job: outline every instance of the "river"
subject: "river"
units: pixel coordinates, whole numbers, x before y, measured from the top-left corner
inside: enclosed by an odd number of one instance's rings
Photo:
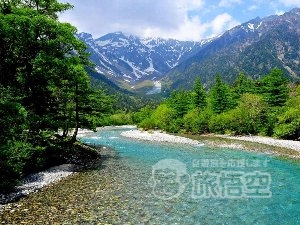
[[[107,146],[103,150],[101,163],[94,169],[73,175],[64,180],[22,199],[11,207],[0,214],[0,221],[4,224],[173,224],[250,224],[288,224],[292,225],[300,224],[300,165],[297,161],[282,159],[272,156],[251,152],[220,148],[214,148],[201,145],[197,146],[165,143],[158,143],[133,140],[119,135],[125,129],[115,128],[110,128],[86,135],[81,140],[89,144]]]

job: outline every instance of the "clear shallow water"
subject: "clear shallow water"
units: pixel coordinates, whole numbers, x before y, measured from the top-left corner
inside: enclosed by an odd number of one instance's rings
[[[81,139],[86,143],[111,147],[114,151],[107,150],[101,163],[97,169],[77,175],[21,201],[17,211],[5,213],[1,219],[8,224],[20,224],[21,222],[33,224],[138,224],[254,224],[300,224],[300,164],[292,161],[278,159],[273,157],[255,153],[226,149],[209,148],[204,146],[193,146],[174,144],[167,144],[133,140],[119,136],[123,129],[110,129],[91,134]],[[273,195],[266,198],[243,197],[237,196],[233,198],[227,195],[224,197],[216,196],[208,192],[208,197],[201,196],[202,187],[195,176],[194,183],[192,178],[199,170],[203,172],[208,171],[219,176],[223,172],[236,172],[246,174],[250,174],[256,171],[270,175],[271,180],[269,191]],[[174,159],[166,166],[179,168],[183,164],[187,176],[182,176],[179,180],[186,185],[179,191],[175,175],[175,182],[168,182],[173,176],[172,171],[165,171],[152,174],[154,165],[164,159]],[[155,184],[153,178],[168,181],[153,188]],[[176,193],[180,193],[177,197],[166,199]],[[239,190],[240,186],[234,186],[233,190]],[[162,193],[161,190],[166,190],[171,194]],[[233,185],[240,179],[235,179]],[[178,160],[181,164],[177,165]],[[197,199],[192,193],[196,194]]]
[[[169,224],[179,223],[182,224],[300,224],[300,165],[293,162],[280,160],[271,156],[249,152],[226,149],[215,149],[202,146],[190,146],[174,144],[165,144],[131,140],[127,138],[119,137],[121,130],[111,130],[101,132],[101,139],[91,139],[88,137],[82,139],[86,142],[110,146],[116,150],[125,163],[138,171],[140,180],[137,185],[141,185],[141,188],[151,193],[138,193],[142,195],[137,197],[143,199],[148,202],[147,207],[143,209],[146,212],[152,212],[157,210],[156,219],[162,223]],[[157,198],[153,192],[151,185],[147,180],[151,177],[152,167],[159,161],[165,159],[176,159],[186,165],[187,173],[190,175],[194,174],[197,170],[214,172],[218,174],[222,171],[238,171],[247,174],[256,171],[270,174],[271,180],[270,187],[271,197],[267,198],[242,198],[238,197],[234,199],[229,197],[223,198],[212,196],[205,198],[201,197],[196,199],[191,196],[193,183],[191,182],[187,185],[184,192],[177,198],[169,200],[161,200]],[[170,207],[169,213],[159,211],[161,207]],[[146,199],[153,198],[156,200],[152,202]],[[245,159],[245,165],[242,164]],[[157,203],[161,206],[157,207]]]

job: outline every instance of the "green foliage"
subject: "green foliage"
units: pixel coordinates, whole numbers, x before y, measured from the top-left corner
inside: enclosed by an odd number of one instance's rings
[[[215,83],[211,89],[210,95],[211,99],[211,104],[213,112],[219,114],[233,108],[234,106],[234,102],[232,93],[230,87],[221,80],[221,76],[217,74]]]
[[[218,115],[213,116],[209,122],[209,127],[212,132],[219,133],[249,134],[257,134],[261,132],[264,128],[265,123],[266,119],[267,121],[266,114],[267,107],[262,97],[258,95],[251,94],[245,93],[247,94],[242,95],[237,107],[236,108]]]
[[[19,103],[17,98],[15,98],[15,93],[13,93],[12,89],[8,87],[9,88],[6,88],[0,85],[0,144],[5,144],[8,140],[12,140],[13,139],[18,138],[18,136],[22,134],[23,131],[26,127],[27,112],[25,108]]]
[[[207,99],[206,93],[204,89],[203,85],[200,79],[201,78],[197,78],[194,83],[193,92],[192,91],[193,102],[193,106],[198,108],[203,109],[206,107],[207,103]]]
[[[228,123],[231,131],[237,134],[257,134],[261,131],[266,120],[266,113],[267,107],[261,96],[245,93],[247,94],[242,95],[239,103],[237,107],[229,112]]]
[[[253,80],[247,77],[246,76],[244,73],[240,73],[236,79],[233,84],[233,92],[235,99],[239,99],[243,94],[248,93],[256,93],[256,89],[255,84]]]
[[[275,68],[266,76],[260,81],[260,91],[264,96],[265,101],[272,107],[283,106],[287,100],[289,96],[288,80],[284,75],[281,69]]]
[[[294,96],[288,100],[285,106],[281,107],[287,100],[289,90],[287,85],[287,81],[280,70],[274,69],[264,78],[255,82],[247,77],[242,72],[238,77],[231,88],[221,80],[221,76],[217,75],[215,84],[212,87],[207,98],[200,79],[195,80],[193,91],[174,91],[170,97],[165,102],[160,104],[152,113],[148,110],[139,126],[148,129],[158,128],[171,132],[187,132],[197,134],[210,132],[217,133],[244,134],[259,134],[272,136],[275,132],[275,136],[295,139],[299,138],[299,105],[300,87],[295,91]]]
[[[122,125],[126,125],[133,124],[132,114],[131,114],[124,112],[119,112],[114,114],[109,117],[110,125],[118,125],[116,126]]]
[[[144,119],[137,125],[140,127],[146,130],[152,129],[156,128],[156,124],[154,122],[152,118],[149,117]]]
[[[150,109],[145,109],[146,111],[142,110],[145,112],[145,116],[143,120],[138,124],[140,128],[141,127],[145,129],[159,129],[174,133],[179,131],[181,129],[182,125],[182,119],[178,117],[177,118],[177,113],[175,109],[169,106],[169,104],[163,103],[161,103],[149,116],[147,115],[146,117],[146,112],[147,114],[151,111],[147,111]]]
[[[0,146],[0,179],[5,182],[0,182],[0,192],[5,191],[10,188],[14,186],[19,178],[26,174],[26,168],[30,168],[32,170],[30,167],[31,164],[35,164],[34,167],[36,168],[38,167],[37,163],[40,159],[34,156],[41,156],[41,155],[45,149],[41,147],[35,147],[31,144],[27,142],[23,141],[18,141],[12,140],[14,141],[8,141]]]
[[[135,124],[139,124],[140,123],[144,120],[151,117],[151,115],[154,110],[149,106],[144,106],[146,107],[141,108],[138,112],[134,113],[133,121]]]
[[[7,186],[10,181],[19,178],[28,171],[42,167],[46,162],[47,155],[51,155],[50,150],[57,149],[63,151],[76,140],[78,128],[87,128],[94,129],[99,121],[112,111],[112,101],[104,92],[91,89],[90,81],[85,69],[90,65],[85,44],[75,37],[76,28],[67,23],[58,22],[58,14],[71,8],[70,4],[61,3],[56,0],[34,0],[30,1],[18,0],[0,1],[0,4],[0,115],[0,162],[1,178],[6,179]],[[76,128],[72,138],[67,137],[70,128]],[[58,131],[62,131],[62,135],[58,135]],[[0,191],[6,187],[1,185]]]
[[[278,115],[278,121],[276,125],[274,130],[275,134],[275,136],[282,138],[288,139],[292,139],[296,140],[300,138],[300,85],[296,88],[295,95],[290,98],[287,102],[283,109],[282,113]]]
[[[183,120],[184,124],[184,129],[188,132],[190,132],[194,134],[198,134],[205,133],[209,132],[209,122],[211,115],[212,117],[212,113],[209,109],[203,110],[199,110],[199,108],[198,108],[190,110],[186,115],[185,115]]]
[[[264,123],[266,120],[266,116],[267,106],[263,100],[261,96],[253,94],[247,94],[247,93],[243,95],[242,96],[237,108],[235,109],[238,111],[237,116],[240,120],[240,124],[234,129],[238,132],[236,133],[245,134],[258,134],[261,130],[263,127]]]
[[[231,133],[233,129],[232,130],[232,126],[234,126],[233,121],[235,115],[235,110],[230,110],[230,111],[218,114],[215,114],[210,118],[209,123],[209,128],[210,132],[217,133],[222,133],[220,134],[229,133],[227,132]]]
[[[174,91],[170,97],[167,101],[167,105],[175,110],[175,113],[178,118],[182,118],[188,111],[191,107],[192,109],[192,103],[193,97],[192,92],[184,91]]]
[[[282,138],[288,139],[292,139],[296,140],[299,139],[300,135],[300,111],[299,107],[297,108],[288,108],[282,115],[278,116],[278,122],[275,128],[275,136]]]
[[[170,107],[166,104],[160,104],[153,113],[151,117],[155,126],[156,127],[160,129],[167,130],[167,131],[171,130],[172,123],[174,122],[173,120],[177,117],[176,113],[178,113],[174,109]]]

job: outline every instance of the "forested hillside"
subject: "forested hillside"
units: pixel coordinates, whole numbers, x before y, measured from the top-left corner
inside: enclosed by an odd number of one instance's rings
[[[118,86],[104,75],[99,73],[91,68],[90,67],[87,71],[90,77],[91,81],[92,88],[97,90],[98,89],[104,90],[106,94],[110,95],[113,100],[113,112],[119,111],[125,112],[136,111],[143,107],[147,105],[151,105],[155,106],[159,103],[161,99],[161,95],[153,95],[151,96],[147,95],[143,95],[131,92]]]

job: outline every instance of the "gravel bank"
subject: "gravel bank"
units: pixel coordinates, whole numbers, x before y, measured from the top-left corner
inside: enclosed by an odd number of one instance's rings
[[[165,142],[177,143],[195,145],[204,145],[225,148],[239,149],[253,151],[262,152],[268,154],[272,154],[279,155],[290,158],[294,158],[296,159],[300,158],[300,142],[296,141],[286,140],[281,140],[269,137],[251,136],[241,136],[219,135],[213,135],[209,137],[215,137],[223,139],[229,139],[237,141],[237,143],[227,143],[221,140],[206,140],[204,135],[204,139],[196,140],[199,138],[193,138],[176,136],[164,133],[161,131],[153,131],[129,130],[131,131],[126,131],[120,134],[126,137],[142,140]],[[256,144],[262,144],[275,147],[266,149],[266,147],[254,145]],[[254,143],[250,146],[243,142],[248,142]]]
[[[63,165],[52,167],[44,171],[37,173],[32,174],[22,180],[20,185],[16,187],[16,191],[12,193],[6,195],[2,194],[0,194],[0,212],[1,211],[3,207],[1,204],[6,204],[13,201],[17,200],[22,197],[25,196],[29,195],[29,194],[37,191],[45,186],[58,181],[74,173],[75,164],[63,164]]]
[[[151,132],[136,130],[129,130],[131,131],[126,131],[121,133],[121,136],[142,140],[152,141],[161,142],[165,142],[176,143],[194,145],[199,145],[202,144],[198,141],[183,137],[177,136],[172,135],[164,133],[160,131],[151,131]]]
[[[218,137],[231,139],[236,140],[248,141],[251,142],[264,144],[272,146],[281,147],[291,149],[300,152],[300,142],[298,141],[287,140],[283,140],[275,139],[270,137],[252,136],[238,136],[220,135],[215,135]]]

